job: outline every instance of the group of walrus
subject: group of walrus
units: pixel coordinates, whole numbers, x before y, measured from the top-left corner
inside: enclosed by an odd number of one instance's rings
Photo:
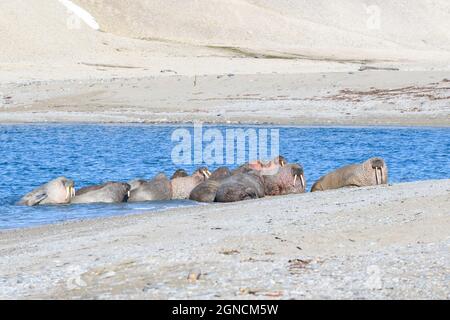
[[[162,172],[150,180],[139,179],[126,182],[108,182],[101,185],[91,186],[76,190],[74,181],[64,177],[60,177],[41,186],[26,195],[20,200],[19,204],[28,206],[66,204],[109,203],[155,201],[182,199],[188,199],[200,202],[233,202],[270,196],[304,193],[306,189],[306,183],[303,167],[295,163],[288,163],[284,157],[279,156],[271,161],[265,162],[259,160],[247,163],[233,170],[226,167],[221,167],[211,173],[206,167],[199,168],[191,176],[183,169],[177,170],[170,179]],[[379,185],[388,183],[388,171],[385,161],[380,158],[372,158],[362,163],[348,165],[327,174],[312,185],[311,192],[322,191],[347,187],[359,187]]]

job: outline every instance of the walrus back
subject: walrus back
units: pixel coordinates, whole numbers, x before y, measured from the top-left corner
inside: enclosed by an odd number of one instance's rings
[[[240,185],[239,186],[233,185],[225,185],[220,187],[215,198],[215,202],[234,202],[259,198],[258,193],[256,189],[252,187],[248,187]]]
[[[208,181],[203,182],[194,188],[190,194],[189,199],[194,201],[207,203],[212,202],[215,200],[217,191],[219,189],[220,183],[219,181],[210,180],[206,180]]]

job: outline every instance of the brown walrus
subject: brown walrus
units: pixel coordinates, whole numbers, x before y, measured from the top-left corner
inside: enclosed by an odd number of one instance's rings
[[[251,170],[244,173],[236,173],[229,177],[223,180],[220,184],[216,193],[215,202],[235,202],[245,200],[261,198],[265,196],[264,187],[264,180],[260,172],[255,170]]]
[[[171,177],[170,180],[172,180],[178,178],[185,177],[189,176],[187,172],[183,169],[178,169],[178,171],[177,169]]]
[[[172,197],[172,187],[170,181],[164,173],[160,173],[151,180],[135,180],[130,182],[131,188],[130,194],[127,202],[159,201],[166,200],[170,200]]]
[[[189,199],[194,201],[203,202],[214,202],[216,195],[218,189],[222,181],[231,175],[230,170],[226,167],[220,167],[212,173],[208,180],[205,181],[196,186],[191,192]]]
[[[379,185],[388,183],[388,169],[385,161],[381,158],[376,157],[368,160],[361,164],[354,164],[345,166],[334,171],[320,178],[311,188],[311,192],[342,188],[345,187],[359,187]]]
[[[76,191],[75,197],[71,199],[71,203],[76,204],[103,203],[119,203],[126,202],[128,198],[130,189],[130,185],[126,183],[116,182],[107,182],[101,185],[99,185],[86,187]]]
[[[37,188],[27,194],[19,201],[18,205],[34,206],[38,205],[63,204],[68,204],[75,195],[74,182],[71,180],[64,177],[60,177],[56,179],[49,182],[44,185]]]
[[[216,194],[215,202],[233,202],[251,199],[261,198],[265,196],[270,196],[283,195],[295,193],[301,193],[305,192],[305,182],[303,168],[297,164],[286,164],[282,167],[279,167],[274,174],[272,171],[266,171],[267,175],[264,174],[265,170],[251,170],[244,173],[237,173],[226,179],[220,184]]]
[[[172,199],[189,199],[190,194],[195,187],[204,181],[209,179],[211,174],[209,170],[205,167],[201,167],[194,172],[191,176],[183,177],[179,177],[171,180],[172,192]]]

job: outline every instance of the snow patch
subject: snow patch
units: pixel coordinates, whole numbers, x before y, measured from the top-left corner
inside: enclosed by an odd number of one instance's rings
[[[59,2],[65,6],[65,7],[79,18],[91,28],[95,30],[99,30],[100,27],[93,16],[88,12],[86,10],[75,4],[71,1],[67,0],[59,0]]]

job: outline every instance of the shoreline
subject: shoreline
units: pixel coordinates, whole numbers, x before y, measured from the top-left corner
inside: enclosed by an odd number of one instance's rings
[[[109,70],[102,78],[75,80],[46,80],[25,82],[0,82],[0,124],[37,123],[64,123],[177,124],[195,121],[211,124],[309,126],[413,126],[450,127],[450,86],[447,71],[388,71],[293,73],[259,73],[254,70],[251,74],[225,73],[198,76],[181,74],[144,76],[126,73],[112,78]]]
[[[395,184],[388,186],[338,190],[268,198],[229,204],[171,209],[162,212],[90,219],[24,229],[0,231],[0,285],[0,297],[8,299],[56,298],[107,299],[123,298],[138,299],[178,298],[183,299],[275,299],[354,298],[358,299],[411,298],[447,299],[450,295],[450,287],[444,282],[450,267],[450,257],[448,253],[450,220],[448,209],[450,204],[450,179]],[[381,283],[367,283],[373,268],[377,268]],[[192,273],[199,275],[197,280],[187,280]]]
[[[199,208],[205,206],[210,207],[227,205],[227,203],[198,203],[198,205],[192,206],[182,206],[174,208],[167,208],[153,211],[113,215],[92,217],[81,219],[61,221],[47,224],[40,224],[23,227],[8,229],[0,229],[0,237],[4,234],[30,231],[36,229],[46,229],[54,227],[70,226],[70,225],[79,223],[83,224],[96,223],[103,220],[105,222],[111,219],[119,219],[126,218],[130,216],[134,216],[136,217],[148,215],[164,213],[168,211],[181,212],[190,208]],[[450,179],[443,178],[443,179],[424,180],[420,180],[409,182],[404,182],[389,184],[388,186],[411,184],[428,183],[432,181],[439,182],[445,181]],[[273,199],[280,198],[280,196],[275,197],[269,196],[253,201],[265,199]],[[313,194],[310,190],[300,195]],[[343,189],[347,191],[351,189]],[[233,205],[233,203],[229,203],[229,205]],[[247,200],[243,203],[249,202]],[[335,190],[328,190],[331,191],[337,191]]]
[[[263,127],[292,128],[306,128],[329,129],[335,128],[352,129],[398,129],[398,130],[415,128],[428,129],[446,129],[450,128],[450,123],[441,125],[426,124],[408,125],[386,124],[382,125],[372,124],[319,124],[315,125],[301,124],[297,125],[293,124],[265,123],[247,123],[243,122],[237,123],[223,123],[219,122],[215,123],[209,122],[202,123],[200,124],[204,127],[229,127],[244,126],[249,128],[256,127],[256,128]],[[195,122],[158,122],[154,123],[150,122],[69,122],[58,122],[7,122],[6,123],[0,122],[0,126],[66,126],[64,125],[73,126],[130,126],[143,127],[147,126],[170,127],[192,127]]]

